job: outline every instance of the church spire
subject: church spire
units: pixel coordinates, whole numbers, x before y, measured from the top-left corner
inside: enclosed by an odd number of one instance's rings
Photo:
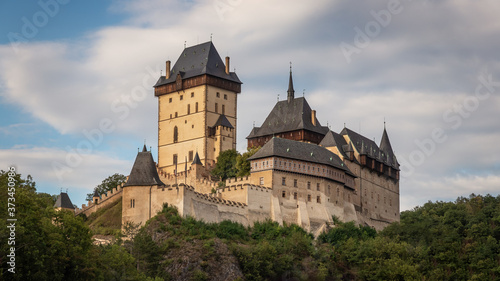
[[[290,61],[290,74],[289,81],[288,92],[287,90],[288,95],[287,98],[288,102],[291,102],[294,98],[294,92],[295,92],[293,87],[292,70],[292,66]]]

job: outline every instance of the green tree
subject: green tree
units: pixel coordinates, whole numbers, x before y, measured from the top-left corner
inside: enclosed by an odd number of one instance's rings
[[[93,193],[97,190],[98,194],[101,194],[106,193],[115,188],[122,183],[126,181],[126,176],[116,173],[112,175],[103,180],[101,184],[97,185],[92,193],[87,194],[86,201],[92,201]]]
[[[228,178],[235,177],[237,173],[236,164],[236,159],[239,154],[236,150],[232,149],[233,150],[228,150],[221,152],[217,158],[217,162],[215,168],[211,171],[212,175],[218,178],[222,181],[224,181]]]
[[[236,158],[236,163],[237,177],[242,177],[250,175],[251,166],[250,165],[250,161],[248,161],[248,158],[255,154],[260,148],[261,147],[249,147],[246,152],[240,155],[239,153],[237,157]]]
[[[0,279],[27,280],[90,280],[95,276],[95,268],[90,257],[90,251],[92,246],[90,230],[80,217],[75,217],[73,213],[68,211],[55,211],[53,207],[54,202],[51,196],[36,193],[35,183],[29,175],[26,179],[22,179],[20,174],[1,171],[0,176],[0,199],[10,197],[8,187],[9,177],[15,180],[15,209],[14,218],[18,220],[15,223],[15,245],[9,245],[5,242],[0,243],[0,253],[8,253],[11,247],[15,247],[15,275],[7,271],[8,265],[4,254],[0,257],[2,264]],[[6,227],[7,219],[1,219],[0,224],[0,237],[10,237],[10,230]],[[7,217],[7,200],[0,200],[0,206],[3,217]]]

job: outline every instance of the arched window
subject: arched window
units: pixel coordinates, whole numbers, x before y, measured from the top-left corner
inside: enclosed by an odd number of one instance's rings
[[[173,138],[173,142],[176,143],[178,142],[178,128],[176,125],[174,128]]]

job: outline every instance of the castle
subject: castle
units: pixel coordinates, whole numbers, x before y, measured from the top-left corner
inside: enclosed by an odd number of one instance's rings
[[[164,203],[176,206],[180,214],[209,222],[233,221],[248,225],[267,219],[281,223],[296,224],[317,235],[333,222],[332,215],[343,221],[350,221],[380,229],[395,221],[399,221],[399,165],[390,143],[385,124],[380,145],[369,139],[347,128],[337,133],[320,124],[305,98],[295,97],[291,68],[286,100],[278,101],[262,125],[253,128],[247,138],[248,147],[262,147],[249,159],[252,172],[247,177],[227,179],[223,185],[211,179],[210,172],[216,164],[217,156],[223,151],[236,148],[237,102],[242,83],[235,72],[230,72],[230,60],[227,56],[224,63],[211,41],[194,46],[185,48],[172,68],[167,60],[165,76],[161,76],[154,87],[154,93],[158,100],[158,163],[154,162],[151,152],[144,147],[138,154],[126,182],[106,194],[94,194],[93,200],[74,212],[89,214],[117,200],[122,200],[122,226],[127,222],[144,223],[162,209]]]

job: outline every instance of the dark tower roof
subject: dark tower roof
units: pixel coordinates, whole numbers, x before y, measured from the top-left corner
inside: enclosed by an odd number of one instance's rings
[[[173,67],[169,79],[164,76],[161,76],[154,87],[155,87],[170,83],[175,82],[178,74],[184,79],[206,74],[231,81],[242,84],[235,72],[229,72],[229,75],[225,71],[225,65],[212,42],[208,42],[185,48]]]
[[[75,209],[67,193],[61,192],[56,201],[54,205],[54,208],[59,208],[73,209],[71,210]]]
[[[385,126],[384,125],[384,129],[382,137],[380,144],[380,150],[385,151],[383,152],[392,153],[393,155],[393,150],[390,142],[389,139]]]
[[[287,96],[287,101],[290,102],[293,100],[294,100],[294,92],[295,92],[293,87],[292,70],[290,65],[289,87],[288,85]]]
[[[229,128],[234,129],[230,122],[224,114],[221,114],[213,127],[223,126]]]
[[[290,102],[286,100],[277,102],[276,104],[264,122],[261,127],[255,127],[247,137],[247,139],[262,136],[270,135],[303,129],[325,135],[329,129],[325,126],[321,126],[317,118],[314,126],[311,119],[312,110],[304,97],[294,99]]]
[[[147,150],[145,144],[142,152],[138,152],[137,156],[129,176],[127,181],[124,185],[124,187],[129,186],[148,186],[155,185],[164,186],[164,183],[160,179],[152,156],[151,152]]]
[[[282,138],[273,138],[268,142],[252,156],[247,159],[250,160],[258,159],[273,156],[277,156],[290,159],[299,160],[314,163],[319,163],[334,167],[343,170],[347,173],[354,176],[352,173],[337,155],[321,146],[314,144],[291,140]]]
[[[95,187],[93,197],[97,197],[100,198],[100,194],[99,196],[97,189]]]
[[[200,160],[198,152],[197,151],[193,160],[192,165],[198,165],[196,164],[201,165],[202,165],[201,160]]]
[[[380,145],[380,150],[384,152],[387,156],[387,160],[386,161],[390,163],[397,168],[399,167],[399,164],[393,151],[384,123],[384,129]]]

